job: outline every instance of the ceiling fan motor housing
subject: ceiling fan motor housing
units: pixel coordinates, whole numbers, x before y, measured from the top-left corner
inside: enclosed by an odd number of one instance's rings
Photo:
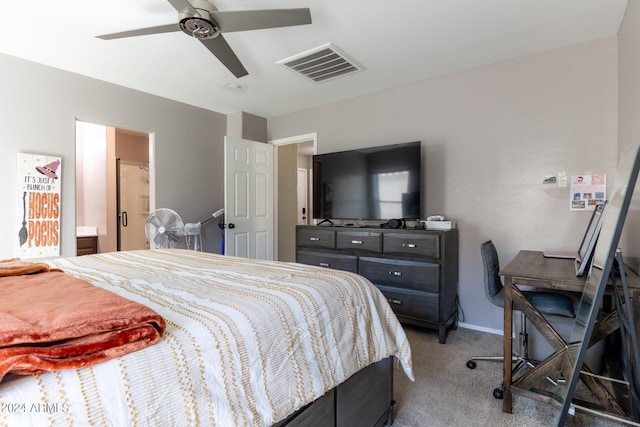
[[[179,24],[182,31],[191,36],[198,39],[208,39],[217,37],[220,33],[220,29],[212,22],[206,19],[199,17],[190,17],[181,19]]]
[[[180,12],[180,18],[179,25],[183,32],[195,38],[202,39],[208,39],[217,37],[221,32],[217,24],[210,14],[218,9],[206,0],[191,0],[190,3],[196,13],[190,12]]]

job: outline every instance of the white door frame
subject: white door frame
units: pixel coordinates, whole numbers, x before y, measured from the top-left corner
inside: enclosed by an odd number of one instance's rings
[[[270,140],[267,143],[277,146],[292,144],[296,144],[311,141],[313,142],[313,153],[317,155],[317,131],[312,133],[305,134],[289,137]],[[273,196],[274,218],[278,218],[278,214],[277,210],[278,204],[278,184],[275,182]],[[277,219],[274,223],[274,250],[277,255],[278,252],[278,237],[279,233]],[[274,177],[277,177],[278,173],[278,165],[277,156],[274,156],[274,165],[275,169],[274,173]]]

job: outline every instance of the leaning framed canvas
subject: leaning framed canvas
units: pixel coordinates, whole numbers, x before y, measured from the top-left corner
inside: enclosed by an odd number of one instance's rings
[[[23,259],[50,257],[60,255],[60,229],[61,183],[62,161],[60,157],[36,154],[18,153],[17,158],[16,237],[16,256]]]

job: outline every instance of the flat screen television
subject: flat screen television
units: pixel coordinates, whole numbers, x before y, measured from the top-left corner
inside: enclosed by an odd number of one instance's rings
[[[313,219],[329,220],[333,219],[374,220],[405,219],[421,219],[421,141],[313,155]]]

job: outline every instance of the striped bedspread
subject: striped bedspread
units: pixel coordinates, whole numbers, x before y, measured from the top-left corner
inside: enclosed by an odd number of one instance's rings
[[[124,297],[147,305],[166,319],[167,327],[162,339],[150,347],[85,369],[51,372],[29,376],[6,376],[0,384],[0,426],[52,425],[97,426],[270,426],[317,398],[368,365],[391,355],[395,356],[409,377],[413,378],[410,348],[404,332],[382,294],[364,278],[350,273],[288,263],[266,262],[177,249],[109,253],[48,261],[51,265]]]

